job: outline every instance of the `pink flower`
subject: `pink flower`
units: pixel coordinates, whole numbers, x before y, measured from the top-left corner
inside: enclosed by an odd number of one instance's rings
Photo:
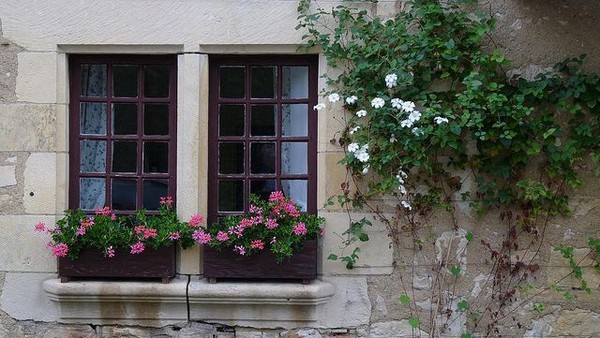
[[[255,240],[251,242],[251,248],[261,250],[265,249],[264,248],[264,242],[261,240]]]
[[[271,193],[269,199],[270,202],[277,202],[284,201],[285,199],[285,197],[282,191],[274,191],[272,192]]]
[[[266,227],[269,229],[274,229],[278,227],[278,224],[276,220],[274,219],[268,218],[266,222]]]
[[[305,223],[301,222],[299,222],[294,226],[293,233],[300,236],[300,235],[304,235],[308,232],[307,231]]]
[[[110,218],[113,222],[114,221],[117,219],[117,216],[114,214],[111,214]]]
[[[96,215],[101,215],[106,216],[110,215],[111,212],[109,207],[108,206],[104,206],[106,207],[96,209],[95,212]]]
[[[137,254],[142,252],[146,249],[145,248],[144,244],[140,241],[138,241],[138,242],[130,246],[131,248],[130,254]]]
[[[53,245],[51,246],[52,252],[56,257],[65,257],[67,254],[69,250],[69,248],[67,244],[63,243],[59,243],[55,245]]]
[[[46,230],[45,225],[43,222],[38,222],[35,226],[35,231],[38,232],[44,232]]]
[[[172,197],[168,196],[166,197],[160,197],[160,204],[162,205],[171,206],[173,202],[173,201]]]
[[[91,226],[94,225],[95,220],[94,217],[89,217],[89,218],[82,220],[80,224],[84,227],[86,228]]]
[[[76,234],[77,236],[81,236],[85,235],[86,231],[86,227],[82,226],[81,226],[77,228]]]
[[[200,226],[200,225],[203,221],[204,220],[202,216],[198,214],[193,214],[195,215],[192,215],[188,223],[190,227],[194,227],[195,228]]]
[[[233,251],[240,254],[241,255],[245,255],[245,249],[244,247],[239,245],[235,245]]]
[[[178,240],[180,237],[180,233],[178,232],[174,232],[169,235],[169,239],[173,241]]]
[[[271,241],[270,240],[270,244],[274,244],[278,242],[277,241],[276,237],[273,237]]]
[[[325,230],[324,228],[320,228],[319,236],[320,234],[320,236],[324,236]]]
[[[112,246],[109,246],[107,249],[106,253],[109,258],[111,258],[115,256],[115,251]]]
[[[252,227],[254,224],[254,223],[253,219],[249,218],[244,218],[240,221],[239,226],[239,228],[242,230]]]
[[[300,213],[296,207],[294,202],[292,199],[291,201],[282,203],[282,209],[288,214],[292,217],[295,218],[299,216],[301,214]]]
[[[206,244],[212,240],[212,236],[210,234],[206,233],[202,230],[196,230],[192,235],[193,239],[197,242],[204,245],[205,244]]]
[[[216,236],[217,240],[223,242],[223,241],[227,241],[229,238],[228,234],[226,232],[220,231],[219,231]]]
[[[261,213],[262,215],[263,209],[256,206],[252,204],[251,203],[249,210],[250,213],[256,214],[260,215]]]
[[[143,237],[146,239],[153,238],[157,236],[157,229],[151,228],[146,228],[144,231]]]
[[[146,228],[145,225],[142,225],[134,227],[134,230],[136,234],[140,234],[145,232]]]

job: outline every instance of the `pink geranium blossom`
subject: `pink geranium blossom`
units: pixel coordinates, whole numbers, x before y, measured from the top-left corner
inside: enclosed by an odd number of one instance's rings
[[[131,244],[131,249],[130,253],[133,254],[137,254],[142,252],[146,249],[145,248],[144,244],[140,241],[139,241],[132,245]]]
[[[228,234],[226,232],[220,231],[219,231],[216,236],[217,240],[223,242],[223,241],[227,241],[229,238]]]
[[[198,214],[193,214],[195,215],[192,215],[188,223],[190,227],[196,228],[200,226],[200,225],[203,221],[204,220],[202,216]]]
[[[269,199],[270,202],[280,202],[285,200],[285,197],[282,191],[275,191],[271,192]]]
[[[55,245],[51,245],[52,251],[53,254],[57,257],[65,257],[67,254],[69,250],[69,248],[67,244],[63,243],[59,243]]]
[[[245,248],[243,246],[239,245],[235,245],[233,249],[233,251],[241,255],[245,255]]]
[[[168,197],[160,197],[160,204],[162,205],[171,206],[173,202],[173,198],[170,196],[166,196]]]
[[[45,225],[43,222],[38,222],[35,227],[35,231],[38,232],[44,232],[46,230]]]
[[[180,233],[178,232],[173,232],[169,235],[169,239],[173,241],[178,240],[180,237]]]
[[[261,250],[265,249],[264,248],[264,242],[261,240],[255,240],[251,242],[251,248]]]
[[[110,246],[107,248],[106,255],[110,258],[111,258],[115,256],[115,251],[112,246]]]
[[[77,236],[81,236],[85,235],[86,231],[86,227],[82,226],[81,226],[77,228],[76,234]]]
[[[153,238],[157,236],[157,229],[151,228],[146,228],[144,231],[143,237],[146,239]]]
[[[276,220],[274,219],[268,218],[265,225],[268,229],[273,229],[277,228],[278,224]]]
[[[197,242],[204,245],[205,244],[209,243],[212,239],[212,236],[202,230],[196,230],[192,235],[193,239]]]
[[[293,230],[294,234],[301,236],[299,235],[304,235],[307,233],[307,229],[305,223],[301,222],[297,222]]]

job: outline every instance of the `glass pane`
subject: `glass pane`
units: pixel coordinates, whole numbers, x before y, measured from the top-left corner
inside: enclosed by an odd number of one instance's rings
[[[308,98],[308,66],[283,66],[282,69],[282,75],[283,79],[282,88],[282,94],[283,98]]]
[[[106,141],[98,140],[82,140],[80,144],[80,172],[105,172],[106,168],[106,151],[107,145]]]
[[[252,73],[251,96],[253,98],[272,98],[276,97],[277,89],[277,71],[276,67],[271,66],[267,67],[262,66],[260,67],[252,67],[251,71]]]
[[[112,109],[113,127],[112,125],[114,135],[133,135],[137,134],[137,104],[114,103]]]
[[[234,143],[219,143],[219,173],[224,174],[239,174],[244,173],[244,144],[240,142]]]
[[[81,69],[81,97],[106,97],[107,93],[107,65],[101,64],[82,64]]]
[[[144,150],[143,154],[144,160],[144,173],[168,173],[168,165],[169,151],[167,142],[144,142]]]
[[[220,88],[219,94],[221,98],[245,98],[245,67],[220,67]]]
[[[275,173],[275,143],[271,142],[267,143],[265,142],[251,142],[251,173],[264,174]]]
[[[305,212],[307,209],[307,180],[282,180],[282,189],[285,196],[289,197],[295,201],[295,202],[301,206],[301,211]]]
[[[80,178],[80,189],[79,208],[83,210],[95,210],[105,206],[106,183],[104,179],[100,178]]]
[[[170,70],[168,66],[146,66],[144,69],[144,97],[169,97],[169,74]]]
[[[283,104],[282,107],[282,136],[308,136],[308,104]]]
[[[119,97],[137,97],[138,93],[138,67],[134,65],[114,65],[113,68],[113,81],[114,95],[112,96]]]
[[[244,105],[220,105],[219,110],[219,136],[244,136],[244,126],[245,128],[244,117],[245,113],[244,109]]]
[[[160,179],[154,179],[150,180],[143,180],[143,208],[147,210],[158,210],[160,203],[160,197],[166,197],[169,195],[168,190],[168,180]]]
[[[119,141],[113,141],[113,150],[112,170],[115,172],[137,172],[137,142]]]
[[[251,136],[275,136],[276,111],[276,105],[252,105],[251,124]]]
[[[253,180],[250,184],[250,193],[257,195],[264,199],[268,199],[271,192],[276,190],[276,180]]]
[[[243,181],[239,180],[235,181],[219,181],[218,202],[218,211],[243,211],[244,207],[243,203],[244,199],[243,186]]]
[[[137,187],[136,180],[126,179],[112,179],[112,209],[119,210],[137,210]]]
[[[80,105],[80,124],[81,134],[106,135],[107,125],[107,107],[106,103],[94,102],[82,102]]]
[[[169,135],[169,106],[166,104],[148,104],[143,108],[145,108],[144,115],[144,135]]]
[[[281,152],[281,168],[282,174],[307,174],[307,142],[283,142]]]

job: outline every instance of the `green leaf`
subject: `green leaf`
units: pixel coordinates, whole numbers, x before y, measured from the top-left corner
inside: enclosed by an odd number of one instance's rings
[[[365,242],[369,240],[369,236],[365,233],[361,233],[359,236],[360,241]]]
[[[469,233],[468,231],[465,237],[469,242],[473,240],[473,234],[470,230]]]
[[[461,271],[461,270],[460,266],[454,266],[450,268],[450,270],[451,274],[455,277],[458,277],[460,275]]]
[[[338,258],[338,256],[334,254],[330,254],[327,259],[330,260],[337,260]]]
[[[550,128],[549,130],[543,133],[543,138],[546,139],[552,135],[556,130],[556,128]]]
[[[418,328],[420,321],[418,317],[412,317],[408,319],[409,325],[414,329]]]
[[[463,333],[461,336],[461,338],[472,338],[472,334],[470,333]]]
[[[400,304],[404,306],[408,305],[410,302],[410,297],[406,294],[402,294],[401,296],[400,294],[399,300]]]
[[[469,309],[469,305],[467,301],[468,300],[461,300],[457,305],[458,309],[461,311],[465,311]]]

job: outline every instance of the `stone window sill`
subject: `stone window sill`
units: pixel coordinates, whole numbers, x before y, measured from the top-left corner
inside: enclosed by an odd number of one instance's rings
[[[59,279],[46,280],[43,285],[44,290],[52,301],[58,305],[60,322],[69,323],[85,323],[99,325],[115,324],[120,325],[140,325],[157,327],[190,321],[200,321],[237,326],[246,326],[258,328],[293,328],[307,326],[318,327],[324,306],[336,291],[331,283],[316,280],[306,285],[295,283],[268,283],[222,282],[211,284],[205,279],[194,279],[188,282],[187,277],[174,278],[168,285],[157,282],[141,282],[73,281],[62,284]]]

